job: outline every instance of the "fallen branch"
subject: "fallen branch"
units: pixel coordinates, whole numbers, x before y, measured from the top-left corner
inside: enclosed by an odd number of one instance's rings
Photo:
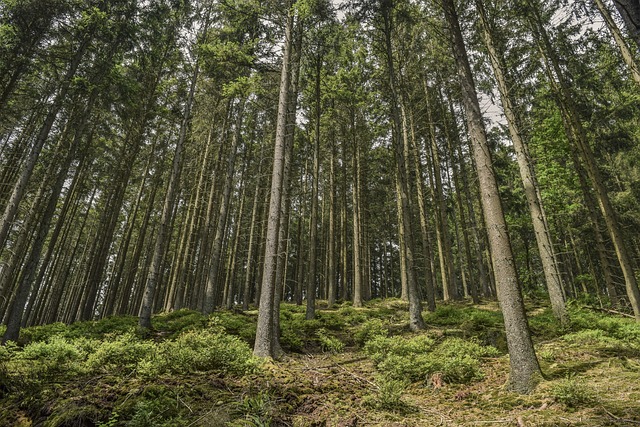
[[[633,315],[615,310],[606,308],[590,306],[585,306],[585,308],[588,308],[596,311],[607,312],[605,313],[615,314],[630,318],[635,318]]]
[[[637,424],[640,425],[640,421],[633,420],[619,417],[615,415],[606,409],[607,408],[602,407],[605,413],[615,420],[620,422]]]

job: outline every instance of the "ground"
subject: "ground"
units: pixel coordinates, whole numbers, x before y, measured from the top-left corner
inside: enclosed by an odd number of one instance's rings
[[[188,310],[155,317],[153,332],[147,336],[134,335],[135,318],[116,318],[68,326],[58,324],[24,330],[18,345],[0,352],[0,426],[11,426],[387,426],[640,426],[640,327],[629,319],[577,305],[571,308],[571,324],[560,328],[543,301],[528,302],[531,327],[544,378],[531,394],[521,395],[505,390],[509,367],[497,304],[489,300],[478,307],[463,303],[441,305],[435,313],[424,313],[428,330],[414,334],[407,329],[406,304],[399,300],[373,301],[361,310],[344,303],[332,309],[320,307],[316,321],[304,321],[304,307],[285,304],[282,310],[282,343],[287,352],[281,360],[257,360],[251,357],[250,348],[257,312],[218,312],[208,318]]]

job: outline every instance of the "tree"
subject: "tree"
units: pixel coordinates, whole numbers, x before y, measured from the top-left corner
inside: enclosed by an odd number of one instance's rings
[[[556,254],[551,238],[549,227],[543,206],[532,160],[520,129],[520,117],[509,89],[511,85],[503,58],[496,45],[493,34],[495,30],[492,25],[482,0],[476,0],[476,5],[480,18],[482,36],[487,49],[500,94],[502,106],[507,120],[510,135],[515,149],[517,161],[526,196],[547,286],[549,293],[554,314],[563,324],[567,324],[568,319],[562,282]]]
[[[510,357],[510,369],[509,388],[520,393],[529,393],[541,377],[541,373],[533,346],[525,312],[524,304],[501,202],[483,122],[476,89],[459,23],[455,4],[453,0],[443,0],[444,15],[448,24],[462,92],[462,99],[468,127],[470,133],[477,174],[482,193],[481,202],[487,230],[498,299],[505,321],[506,338]]]
[[[277,253],[280,221],[286,136],[289,93],[292,44],[292,34],[294,15],[291,9],[291,3],[287,0],[286,5],[285,31],[278,103],[278,109],[272,173],[266,236],[265,254],[261,285],[259,310],[254,351],[255,356],[278,358],[279,340],[274,322],[274,316],[280,311],[276,299],[276,285],[275,280],[277,260]]]

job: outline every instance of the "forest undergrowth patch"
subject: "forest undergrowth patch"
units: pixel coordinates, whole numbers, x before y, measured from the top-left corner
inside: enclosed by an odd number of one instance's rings
[[[546,379],[528,396],[505,391],[509,367],[504,343],[502,319],[495,301],[473,306],[467,303],[441,304],[434,313],[423,313],[429,328],[417,334],[407,329],[406,303],[399,300],[371,301],[362,309],[346,303],[319,309],[315,321],[306,321],[303,307],[283,303],[281,314],[282,342],[287,353],[282,360],[265,362],[252,357],[256,312],[219,311],[208,317],[186,310],[155,316],[153,332],[146,336],[137,335],[133,317],[112,318],[69,325],[57,324],[25,329],[19,341],[0,348],[0,426],[357,426],[438,426],[508,425],[537,426],[640,426],[640,326],[627,319],[572,306],[569,325],[559,326],[546,306],[530,307],[530,322],[538,357]]]

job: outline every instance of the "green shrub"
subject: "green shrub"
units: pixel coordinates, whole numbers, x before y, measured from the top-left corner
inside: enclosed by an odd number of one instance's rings
[[[316,332],[316,335],[320,344],[322,351],[336,354],[340,353],[344,350],[345,344],[337,338],[328,334],[328,333],[323,327]]]
[[[202,313],[192,310],[186,309],[182,309],[167,313],[154,316],[152,320],[154,328],[161,331],[170,332],[174,334],[187,330],[200,329],[206,326],[206,318]]]
[[[111,316],[99,320],[78,322],[68,326],[64,333],[66,337],[71,338],[85,337],[87,338],[106,339],[118,335],[128,334],[134,331],[138,323],[138,317],[132,316]]]
[[[256,330],[256,321],[254,317],[244,314],[238,314],[234,312],[226,311],[220,311],[211,315],[208,326],[211,327],[221,326],[226,331],[230,334],[238,336],[247,342],[251,342],[255,340]]]
[[[0,346],[0,363],[7,362],[13,358],[17,353],[19,348],[16,343],[12,341],[8,341],[8,342]]]
[[[130,332],[115,337],[111,340],[106,339],[99,344],[94,352],[90,354],[87,360],[87,366],[92,370],[112,371],[115,370],[132,370],[137,366],[138,362],[156,351],[156,345],[151,342],[141,340]]]
[[[409,339],[398,337],[387,338],[383,337],[375,337],[365,344],[365,353],[371,357],[380,372],[384,372],[394,379],[408,379],[412,381],[426,380],[435,373],[440,373],[445,381],[452,383],[465,383],[482,378],[483,374],[480,369],[481,359],[485,357],[495,356],[499,353],[494,347],[480,345],[476,340],[463,340],[459,338],[447,338],[436,346],[433,339],[423,334]]]
[[[235,406],[234,411],[240,418],[229,424],[230,426],[257,427],[266,427],[271,426],[275,407],[273,399],[268,392],[262,391],[255,395],[245,395]]]
[[[483,357],[494,357],[500,354],[494,347],[481,345],[474,339],[469,339],[465,340],[458,338],[447,338],[438,345],[433,353],[445,357],[453,357],[463,355],[468,355],[477,359]]]
[[[345,324],[352,325],[360,324],[366,322],[367,318],[366,314],[364,313],[362,309],[356,309],[349,305],[345,305],[341,307],[336,311],[345,319]]]
[[[465,331],[471,333],[483,332],[488,329],[502,328],[503,320],[501,313],[492,311],[482,310],[473,308],[470,308],[462,310],[465,315],[465,319],[460,324],[460,328]]]
[[[20,341],[27,343],[45,341],[50,338],[60,335],[64,336],[68,331],[68,327],[64,324],[59,322],[46,325],[36,326],[21,329],[20,334]]]
[[[425,323],[443,326],[450,326],[459,325],[464,318],[466,318],[466,314],[460,308],[453,305],[438,305],[435,311],[425,315]]]
[[[153,376],[166,372],[177,373],[181,374],[190,372],[216,370],[224,373],[240,375],[256,371],[258,364],[258,360],[254,358],[248,344],[237,337],[228,335],[222,332],[204,330],[202,331],[191,331],[184,333],[174,340],[161,343],[157,345],[157,352],[148,354],[138,365],[138,370],[142,375]]]
[[[340,311],[318,311],[316,314],[316,318],[324,328],[332,330],[341,330],[345,328],[347,324],[347,321]]]
[[[618,341],[608,336],[608,334],[602,330],[598,329],[584,329],[577,332],[563,336],[563,340],[569,343],[582,345],[589,344],[601,344],[605,345],[610,344],[614,344]]]
[[[185,420],[180,416],[178,406],[175,397],[166,392],[162,391],[158,393],[151,393],[145,392],[145,396],[140,400],[136,402],[133,408],[133,413],[130,419],[126,424],[129,427],[177,427],[185,425]]]
[[[574,408],[590,406],[596,403],[597,401],[595,393],[580,380],[573,376],[569,376],[566,378],[559,381],[552,387],[551,392],[552,396],[556,401],[561,403],[570,408]]]
[[[546,308],[540,313],[534,316],[529,316],[529,323],[530,329],[533,335],[541,339],[548,340],[561,336],[565,331],[560,323],[556,318],[550,308]]]
[[[431,351],[435,343],[434,339],[426,335],[419,335],[409,339],[398,336],[392,337],[376,336],[365,344],[364,351],[376,362],[380,362],[391,354],[399,356],[411,356],[424,353]]]
[[[76,361],[82,359],[85,355],[74,344],[59,336],[53,336],[46,341],[36,341],[26,345],[20,353],[18,353],[20,359],[47,361],[57,364],[61,364],[70,361]]]
[[[431,374],[440,371],[439,366],[435,364],[432,356],[427,352],[422,354],[414,354],[410,356],[406,356],[394,354],[389,354],[376,365],[378,371],[386,374],[390,378],[399,380],[404,379],[414,382],[419,381],[426,381]]]
[[[375,381],[376,387],[376,391],[372,394],[366,395],[363,400],[365,405],[374,409],[393,411],[404,410],[407,406],[405,402],[403,402],[402,397],[406,389],[407,385],[405,381],[391,378],[384,376],[378,376]]]
[[[299,330],[292,328],[290,324],[281,322],[281,330],[280,343],[282,347],[286,350],[296,352],[301,352],[304,348],[305,343],[303,339],[304,337],[301,335]]]
[[[371,340],[376,337],[381,337],[386,338],[388,335],[388,330],[385,326],[382,320],[378,319],[371,319],[364,323],[355,331],[354,338],[357,343],[362,346],[367,342]]]

